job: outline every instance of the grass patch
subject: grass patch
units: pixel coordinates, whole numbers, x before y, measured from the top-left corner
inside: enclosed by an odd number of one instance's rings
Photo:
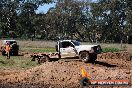
[[[11,59],[7,60],[6,57],[7,56],[0,56],[0,69],[26,69],[34,67],[38,65],[37,61],[31,61],[31,58],[29,58],[21,56],[11,56]]]
[[[102,52],[104,53],[111,52],[119,52],[121,50],[117,48],[102,48]]]
[[[37,61],[31,61],[32,58],[30,58],[22,56],[11,56],[11,59],[7,60],[6,57],[7,56],[4,56],[0,55],[0,69],[28,69],[39,65]],[[20,51],[18,52],[28,52],[33,53],[31,52],[35,53],[48,52],[56,52],[55,49],[56,48],[40,48],[26,47],[20,47]]]

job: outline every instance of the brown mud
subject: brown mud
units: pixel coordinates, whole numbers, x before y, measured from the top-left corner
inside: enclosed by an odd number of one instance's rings
[[[98,58],[96,62],[92,63],[84,63],[78,60],[62,60],[50,62],[46,62],[39,66],[26,70],[0,70],[0,88],[83,88],[80,84],[81,74],[81,70],[82,66],[89,74],[89,77],[87,77],[91,80],[103,80],[123,79],[128,80],[130,81],[130,85],[132,85],[132,59],[131,57],[132,53],[130,52],[122,52],[118,53],[105,53],[98,55]],[[131,86],[95,86],[97,87],[90,86],[85,88],[131,88]]]

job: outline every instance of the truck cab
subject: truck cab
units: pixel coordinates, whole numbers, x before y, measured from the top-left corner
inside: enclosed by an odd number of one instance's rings
[[[58,40],[56,47],[56,51],[59,52],[59,53],[61,57],[62,58],[77,57],[78,57],[84,62],[91,62],[92,60],[92,62],[96,60],[97,58],[97,54],[101,53],[101,49],[102,50],[100,45],[80,45],[82,44],[78,41],[74,40],[60,40],[59,42]]]

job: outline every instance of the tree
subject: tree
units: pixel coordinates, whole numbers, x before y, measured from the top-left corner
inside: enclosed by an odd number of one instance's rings
[[[35,9],[36,11],[37,9],[40,5],[42,5],[46,3],[50,3],[53,1],[51,0],[21,0],[19,3],[19,9],[18,24],[20,27],[20,24],[22,29],[19,31],[21,36],[22,33],[23,35],[24,36],[29,38],[33,37],[31,38],[35,37],[36,32],[36,28],[35,25],[38,25],[34,22],[37,22],[35,21],[37,16],[39,16],[35,13]]]
[[[2,36],[6,36],[9,35],[9,31],[15,31],[16,27],[15,22],[16,24],[16,15],[17,17],[16,11],[17,5],[17,1],[14,1],[14,2],[10,0],[6,0],[6,1],[1,0],[0,3],[0,14],[1,12],[0,17],[1,17],[0,20],[0,26],[1,24],[0,29],[2,33]]]

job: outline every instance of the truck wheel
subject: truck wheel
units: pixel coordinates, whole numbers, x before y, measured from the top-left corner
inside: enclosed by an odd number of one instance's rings
[[[91,54],[90,57],[90,62],[95,62],[95,61],[97,58],[97,54]]]
[[[48,56],[43,56],[42,58],[41,56],[39,63],[49,62],[50,61]]]
[[[48,56],[44,56],[44,59],[47,61],[45,62],[50,62],[50,58]]]
[[[14,52],[13,53],[14,56],[18,56],[18,51],[16,51]]]
[[[88,52],[82,52],[79,54],[80,60],[81,58],[84,63],[85,61],[85,63],[90,61],[90,57]]]

